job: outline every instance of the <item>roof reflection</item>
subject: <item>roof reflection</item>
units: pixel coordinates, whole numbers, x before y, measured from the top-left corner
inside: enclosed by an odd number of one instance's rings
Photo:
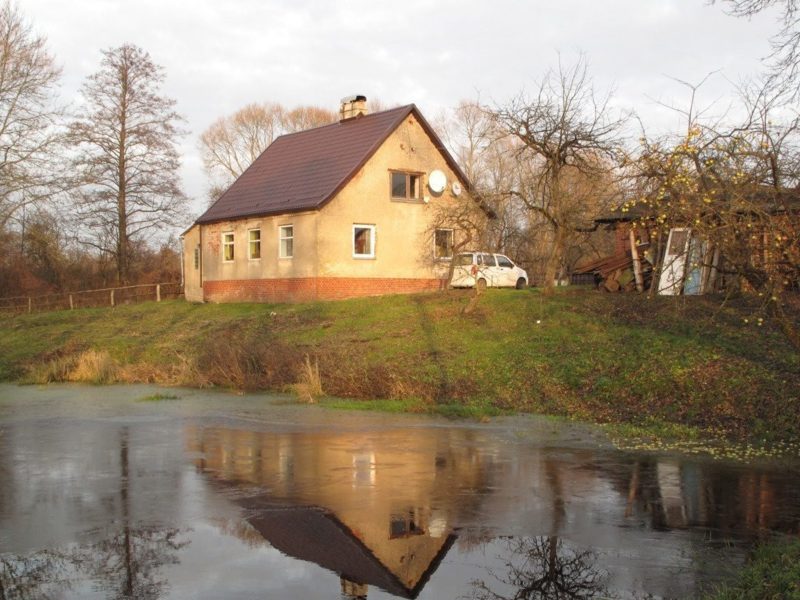
[[[481,495],[474,492],[486,486],[491,455],[476,451],[469,431],[418,431],[411,439],[407,431],[384,431],[375,440],[361,434],[324,432],[315,434],[269,433],[220,428],[197,429],[189,430],[188,449],[197,455],[196,466],[232,496],[233,501],[243,508],[249,524],[274,547],[293,557],[309,561],[340,574],[344,597],[364,598],[370,584],[400,597],[415,598],[456,539],[452,526],[459,514],[473,510]]]

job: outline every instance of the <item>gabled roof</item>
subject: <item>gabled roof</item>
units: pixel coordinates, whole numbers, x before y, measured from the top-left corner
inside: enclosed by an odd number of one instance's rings
[[[471,188],[469,182],[441,141],[413,103],[389,110],[345,120],[333,124],[282,136],[275,140],[207,211],[197,219],[197,223],[208,223],[222,220],[296,212],[319,209],[336,195],[351,179],[406,117],[413,114],[467,190]]]
[[[368,547],[345,525],[332,513],[322,508],[298,506],[280,507],[266,507],[256,500],[238,502],[252,513],[247,520],[272,546],[288,556],[314,563],[351,581],[376,586],[400,598],[413,599],[417,597],[454,543],[457,537],[452,534],[436,542],[441,544],[435,556],[411,581],[402,579],[401,575],[382,563]]]

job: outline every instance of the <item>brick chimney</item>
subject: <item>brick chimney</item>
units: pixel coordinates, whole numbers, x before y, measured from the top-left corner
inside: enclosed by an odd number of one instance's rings
[[[355,95],[342,98],[341,100],[340,115],[340,121],[344,121],[359,116],[367,114],[366,97],[362,95]]]

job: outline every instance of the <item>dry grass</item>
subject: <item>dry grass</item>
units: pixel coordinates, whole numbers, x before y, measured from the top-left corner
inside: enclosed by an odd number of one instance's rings
[[[115,362],[106,351],[87,350],[79,355],[77,359],[74,367],[68,376],[68,381],[98,384],[106,384],[115,382],[118,369]]]
[[[316,399],[324,395],[318,362],[315,358],[313,365],[309,356],[305,354],[305,358],[300,369],[298,382],[290,386],[291,390],[302,400],[309,403],[314,403]]]
[[[99,351],[90,349],[77,353],[66,353],[34,366],[29,371],[25,381],[38,384],[43,384],[57,382],[74,382],[98,384],[107,384],[119,381],[120,371],[116,363],[106,351]]]
[[[74,356],[59,356],[43,362],[35,364],[29,368],[23,380],[24,383],[43,384],[68,381],[68,376],[74,367],[77,358]]]

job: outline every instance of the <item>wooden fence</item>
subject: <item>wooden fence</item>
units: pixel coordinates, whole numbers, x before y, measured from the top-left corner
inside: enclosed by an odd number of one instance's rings
[[[7,298],[0,298],[0,313],[11,314],[67,310],[80,308],[113,306],[151,301],[158,302],[165,299],[180,298],[183,294],[181,284],[176,282],[146,284],[121,287],[60,293],[42,296],[23,296]]]

